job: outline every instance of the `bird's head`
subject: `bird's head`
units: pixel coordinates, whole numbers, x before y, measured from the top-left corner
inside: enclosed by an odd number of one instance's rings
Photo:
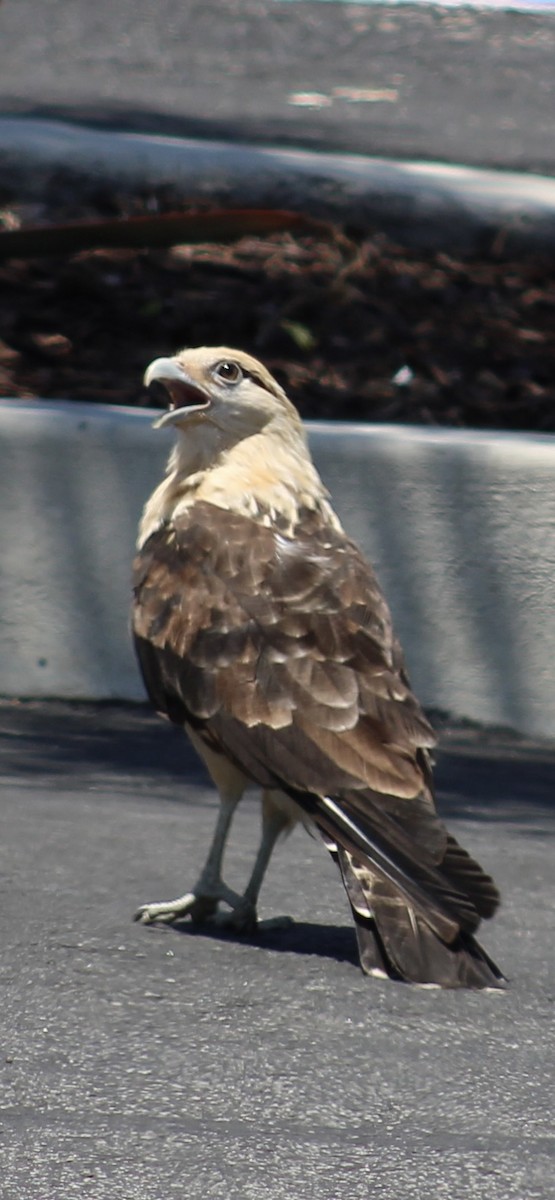
[[[269,425],[285,420],[289,428],[292,423],[301,429],[300,417],[281,387],[263,365],[247,353],[225,347],[199,347],[181,351],[173,357],[155,359],[146,370],[144,384],[156,398],[167,405],[168,409],[155,423],[156,428],[175,426],[183,435],[191,434],[198,425],[215,427],[224,441],[235,442],[263,430]]]
[[[309,452],[305,433],[299,414],[280,386],[264,366],[247,353],[225,347],[202,347],[183,350],[171,358],[160,358],[151,363],[144,376],[145,386],[167,405],[167,411],[154,423],[157,428],[174,427],[179,435],[169,459],[165,478],[146,505],[141,526],[139,545],[160,525],[198,501],[205,501],[265,523],[279,519],[282,527],[296,527],[302,509],[317,510],[327,522],[339,526]]]

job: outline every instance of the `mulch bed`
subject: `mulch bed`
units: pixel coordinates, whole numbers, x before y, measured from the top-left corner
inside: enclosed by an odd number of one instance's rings
[[[555,272],[551,259],[528,258],[505,262],[501,242],[479,258],[462,260],[445,253],[416,252],[393,243],[381,234],[359,236],[336,229],[331,236],[278,234],[263,238],[245,237],[231,245],[208,244],[153,251],[118,250],[82,252],[74,256],[0,262],[0,394],[24,398],[48,397],[126,405],[149,404],[140,382],[147,362],[187,345],[210,344],[244,348],[262,359],[284,385],[304,417],[555,431]],[[1,214],[6,225],[16,224],[28,214],[10,207]]]

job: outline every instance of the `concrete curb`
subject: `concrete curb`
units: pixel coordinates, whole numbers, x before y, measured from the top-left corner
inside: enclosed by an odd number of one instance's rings
[[[279,149],[142,134],[107,132],[50,120],[6,117],[0,119],[0,171],[11,192],[21,198],[40,197],[71,184],[72,194],[85,195],[100,184],[124,189],[171,189],[172,194],[193,200],[288,207],[381,229],[412,244],[480,252],[497,236],[508,253],[539,247],[555,247],[555,180],[546,177],[428,163]]]
[[[361,426],[314,423],[309,427],[313,453],[346,527],[375,564],[394,613],[415,687],[424,704],[485,722],[510,725],[533,735],[555,736],[555,623],[552,616],[555,563],[555,439],[550,437],[386,426]],[[143,502],[161,474],[172,436],[149,428],[153,413],[68,402],[0,401],[0,475],[2,591],[2,623],[0,629],[0,694],[11,696],[139,700],[143,694],[130,647],[128,629],[130,569],[136,526]]]

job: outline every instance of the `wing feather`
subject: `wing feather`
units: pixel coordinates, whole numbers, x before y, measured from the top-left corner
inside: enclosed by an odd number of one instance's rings
[[[313,530],[308,538],[300,531],[289,540],[258,523],[200,502],[174,526],[153,534],[136,560],[134,635],[164,651],[156,669],[171,674],[171,684],[195,718],[215,715],[282,728],[286,713],[292,747],[302,731],[303,756],[309,739],[313,784],[319,791],[330,787],[330,772],[341,777],[333,786],[370,787],[411,798],[422,790],[422,773],[414,751],[434,743],[434,734],[401,675],[388,610],[373,574],[355,546],[343,536],[326,528],[324,545]],[[299,762],[291,785],[303,787],[303,761]]]

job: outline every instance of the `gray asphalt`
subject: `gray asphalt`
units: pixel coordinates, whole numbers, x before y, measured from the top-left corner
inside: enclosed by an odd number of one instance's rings
[[[224,1200],[423,1200],[549,1200],[555,1177],[552,1090],[554,969],[553,956],[555,746],[462,727],[445,729],[438,773],[441,804],[454,831],[495,874],[504,892],[504,910],[484,933],[484,942],[512,980],[508,994],[444,993],[365,979],[359,972],[342,889],[324,850],[301,831],[277,851],[263,894],[262,916],[291,912],[294,927],[248,940],[135,925],[130,918],[137,903],[170,896],[190,885],[202,860],[215,814],[215,799],[183,738],[141,708],[5,703],[0,709],[3,774],[2,821],[2,1200],[167,1200],[171,1197]],[[238,881],[246,875],[257,835],[255,797],[243,801],[227,872]]]
[[[125,128],[328,149],[405,158],[419,158],[554,173],[555,15],[426,7],[282,2],[278,0],[159,0],[40,0],[20,0],[0,6],[0,112],[54,115]],[[310,108],[292,101],[300,93],[315,93],[321,98]]]

